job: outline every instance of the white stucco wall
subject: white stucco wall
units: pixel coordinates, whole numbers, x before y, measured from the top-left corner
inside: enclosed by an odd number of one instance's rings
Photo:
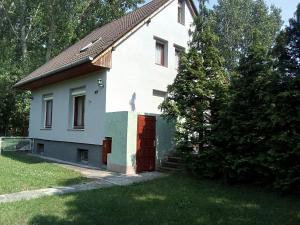
[[[153,95],[153,89],[167,91],[167,85],[172,83],[177,73],[175,62],[175,49],[174,44],[182,47],[187,48],[187,44],[190,38],[188,32],[193,21],[192,15],[185,3],[185,25],[177,23],[177,1],[175,0],[152,19],[150,25],[145,25],[138,30],[132,35],[118,46],[116,48],[112,56],[112,69],[107,74],[107,97],[106,112],[127,111],[131,111],[151,113],[159,113],[158,106],[164,99]],[[168,42],[168,66],[166,67],[155,64],[155,41],[154,37],[160,38]]]
[[[47,86],[32,92],[31,110],[30,115],[29,136],[35,138],[40,139],[60,141],[81,143],[90,144],[101,144],[104,137],[104,125],[105,103],[105,87],[102,88],[97,86],[97,81],[100,77],[105,82],[107,72],[103,71],[86,75],[79,78],[73,79]],[[71,89],[85,86],[86,93],[85,106],[85,130],[72,130],[70,122],[72,115],[70,108],[70,101]],[[53,94],[53,106],[52,129],[43,129],[43,125],[42,121],[43,115],[43,96],[47,94]],[[98,90],[98,94],[94,93]]]

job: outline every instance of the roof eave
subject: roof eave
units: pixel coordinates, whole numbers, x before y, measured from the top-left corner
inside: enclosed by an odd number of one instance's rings
[[[62,72],[69,69],[80,65],[88,62],[92,62],[93,60],[93,58],[89,56],[87,57],[82,59],[78,61],[68,64],[64,66],[48,72],[39,77],[33,78],[27,81],[22,81],[22,80],[17,83],[12,88],[23,89],[22,87],[28,84],[47,77],[52,76],[60,72]]]

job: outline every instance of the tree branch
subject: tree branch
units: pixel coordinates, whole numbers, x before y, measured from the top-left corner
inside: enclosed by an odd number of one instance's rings
[[[17,39],[19,39],[18,33],[14,28],[13,24],[5,7],[2,0],[1,2],[0,0],[0,8],[2,8],[10,25],[11,28]]]
[[[30,22],[29,27],[25,38],[27,41],[27,39],[29,35],[33,25],[33,21],[37,16],[38,10],[39,12],[40,5],[41,4],[39,4],[35,12],[33,17],[30,18]]]

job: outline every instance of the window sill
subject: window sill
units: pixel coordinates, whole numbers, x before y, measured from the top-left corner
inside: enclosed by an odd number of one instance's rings
[[[42,128],[39,130],[52,130],[52,128]]]
[[[163,65],[161,64],[155,63],[155,65],[166,68],[168,68],[168,66],[167,65]]]
[[[85,131],[84,127],[83,129],[75,128],[70,128],[66,130],[69,131]]]

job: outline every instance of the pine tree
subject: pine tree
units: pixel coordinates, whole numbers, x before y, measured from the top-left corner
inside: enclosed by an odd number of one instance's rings
[[[271,93],[272,95],[272,103],[270,109],[268,110],[271,120],[269,124],[269,129],[271,132],[271,138],[267,143],[270,150],[270,160],[274,169],[275,179],[274,186],[283,190],[300,190],[300,120],[300,5],[299,3],[294,18],[290,19],[290,24],[280,35],[277,40],[277,43],[274,52],[277,59],[277,72],[275,75]]]
[[[275,49],[275,53],[278,57],[278,67],[282,75],[287,76],[299,76],[300,66],[300,4],[299,4],[294,18],[290,19],[289,25],[285,30],[281,32],[277,39],[277,44]]]
[[[165,117],[177,120],[177,133],[179,142],[186,144],[189,143],[199,148],[200,152],[204,152],[204,146],[210,145],[210,136],[214,127],[214,121],[217,121],[218,112],[223,105],[224,99],[226,96],[226,90],[228,82],[223,67],[223,60],[216,46],[218,38],[212,31],[211,26],[210,13],[205,6],[205,0],[200,0],[200,15],[194,20],[194,29],[187,53],[182,54],[179,67],[178,74],[173,84],[168,87],[168,96],[162,104],[161,108]]]
[[[266,100],[269,96],[268,91],[273,72],[273,62],[268,50],[265,45],[261,42],[261,32],[255,31],[253,35],[253,43],[248,49],[246,54],[241,60],[238,70],[237,76],[232,79],[230,90],[231,99],[221,121],[221,125],[218,128],[219,138],[216,142],[216,146],[223,150],[224,158],[224,162],[223,175],[229,180],[242,181],[256,180],[260,179],[265,180],[265,177],[268,177],[270,172],[268,168],[264,167],[266,151],[265,142],[268,135],[266,124],[269,122],[265,112],[269,106]]]

